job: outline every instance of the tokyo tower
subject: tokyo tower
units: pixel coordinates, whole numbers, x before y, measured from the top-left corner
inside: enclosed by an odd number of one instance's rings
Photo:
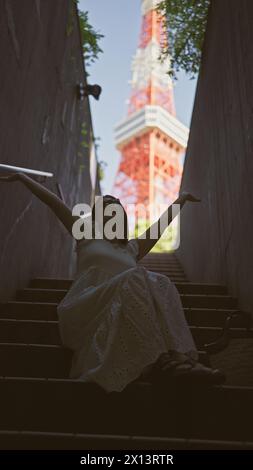
[[[162,204],[169,205],[175,200],[178,194],[182,173],[182,158],[188,141],[188,130],[176,117],[172,80],[168,74],[170,63],[169,59],[161,63],[160,58],[162,44],[166,41],[163,21],[156,8],[159,0],[142,0],[141,4],[142,20],[139,44],[132,65],[131,95],[129,102],[127,117],[115,127],[116,148],[121,152],[120,162],[114,185],[113,192],[122,201],[123,205],[140,203],[148,207],[152,206],[155,208]],[[149,217],[152,221],[154,212],[149,211]]]

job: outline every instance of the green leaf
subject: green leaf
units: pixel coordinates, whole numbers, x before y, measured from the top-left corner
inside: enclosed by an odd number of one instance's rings
[[[89,22],[88,11],[84,12],[78,9],[79,22],[80,28],[82,48],[86,66],[90,65],[98,58],[99,54],[103,52],[99,45],[99,41],[105,36],[94,29]]]
[[[168,44],[164,44],[162,50],[161,61],[170,56],[171,60],[171,68],[168,72],[171,76],[175,78],[178,71],[183,69],[192,79],[198,73],[201,61],[201,57],[210,0],[163,0],[158,4],[157,8],[164,19],[164,26],[168,36]]]

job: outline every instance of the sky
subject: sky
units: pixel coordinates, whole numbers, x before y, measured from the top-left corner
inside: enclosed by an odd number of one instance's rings
[[[103,52],[97,61],[88,68],[89,78],[89,83],[101,85],[103,90],[98,102],[90,97],[94,134],[99,140],[99,146],[97,152],[98,160],[106,162],[105,175],[101,185],[103,194],[111,192],[119,161],[119,152],[115,149],[114,138],[114,126],[127,115],[127,107],[126,102],[130,95],[131,63],[137,47],[141,21],[141,0],[79,0],[79,10],[89,11],[89,21],[95,29],[105,36],[100,42]],[[179,73],[174,89],[177,117],[185,126],[190,126],[190,122],[196,86],[196,80],[191,80],[183,73]]]

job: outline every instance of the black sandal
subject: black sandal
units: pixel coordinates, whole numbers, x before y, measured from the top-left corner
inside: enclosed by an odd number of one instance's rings
[[[207,367],[186,355],[172,351],[167,352],[169,353],[162,353],[154,365],[150,374],[150,378],[153,383],[160,382],[164,383],[169,381],[175,383],[207,385],[219,385],[225,382],[225,375],[220,370]]]

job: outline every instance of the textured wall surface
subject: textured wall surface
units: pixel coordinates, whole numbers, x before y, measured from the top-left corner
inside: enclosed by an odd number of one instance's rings
[[[188,148],[182,182],[182,189],[193,191],[203,199],[200,205],[189,205],[183,209],[181,221],[181,244],[178,255],[190,280],[196,280],[226,283],[230,292],[239,298],[241,307],[253,311],[253,245],[252,241],[253,225],[253,28],[253,2],[249,0],[214,0],[211,7],[204,49],[202,68],[198,83]]]
[[[87,143],[92,132],[89,104],[87,100],[82,102],[77,99],[76,84],[85,80],[80,43],[80,36],[75,8],[72,0],[0,0],[0,110],[0,162],[53,172],[55,176],[53,181],[47,183],[48,187],[56,192],[57,188],[56,184],[60,183],[67,203],[72,207],[76,202],[90,202],[91,190],[89,171],[89,150]],[[0,296],[1,300],[12,296],[16,288],[25,286],[33,276],[69,276],[73,269],[74,256],[72,240],[53,214],[20,183],[0,184]]]

